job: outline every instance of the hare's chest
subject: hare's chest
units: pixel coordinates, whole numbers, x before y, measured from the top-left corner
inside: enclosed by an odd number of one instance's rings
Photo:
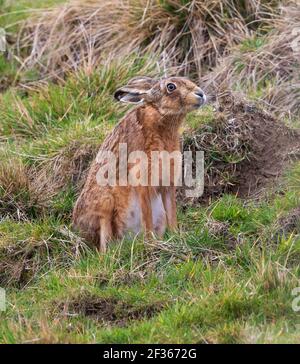
[[[126,231],[135,233],[137,234],[143,231],[142,212],[140,202],[137,193],[132,193],[127,211],[126,218],[125,227]],[[160,235],[164,233],[166,222],[166,215],[162,200],[161,194],[158,194],[151,199],[151,211],[147,211],[146,213],[152,214],[153,225],[155,233]]]

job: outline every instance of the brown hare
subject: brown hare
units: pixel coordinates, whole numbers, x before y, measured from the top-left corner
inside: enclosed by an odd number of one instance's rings
[[[127,103],[139,104],[136,108],[128,112],[102,144],[97,158],[92,165],[84,187],[76,203],[73,214],[73,226],[89,241],[96,245],[101,251],[105,251],[107,243],[112,239],[121,238],[128,232],[138,233],[142,231],[148,234],[152,232],[160,236],[164,234],[167,227],[172,230],[177,228],[176,207],[176,189],[174,181],[174,170],[171,174],[170,186],[161,185],[161,177],[158,185],[125,185],[120,182],[119,174],[116,172],[116,183],[104,185],[98,183],[97,176],[98,170],[109,162],[104,152],[108,151],[115,156],[116,168],[118,172],[123,168],[130,152],[141,151],[151,160],[151,152],[155,151],[159,152],[166,151],[170,153],[180,151],[180,144],[178,131],[187,113],[203,105],[206,99],[203,91],[187,78],[173,77],[156,80],[149,77],[136,77],[129,81],[127,85],[117,90],[114,96],[116,100]],[[119,155],[119,148],[120,144],[128,146],[125,155]],[[126,162],[126,175],[134,165]],[[147,172],[150,177],[151,171],[149,166]]]

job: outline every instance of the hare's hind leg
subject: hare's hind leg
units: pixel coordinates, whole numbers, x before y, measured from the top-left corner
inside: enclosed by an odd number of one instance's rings
[[[113,235],[112,223],[114,206],[114,199],[112,194],[110,193],[104,193],[101,199],[100,204],[100,230],[99,235],[100,241],[99,248],[101,252],[106,252],[106,248],[108,241],[112,239]]]
[[[100,244],[99,248],[101,252],[105,253],[106,251],[107,244],[112,237],[113,234],[112,229],[112,222],[110,217],[106,217],[104,218],[100,218]]]

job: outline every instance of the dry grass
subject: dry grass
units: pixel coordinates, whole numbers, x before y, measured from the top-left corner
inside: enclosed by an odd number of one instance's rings
[[[18,48],[29,50],[30,54],[24,63],[25,67],[38,66],[42,74],[53,77],[62,77],[66,71],[77,69],[82,66],[90,70],[109,54],[111,58],[121,57],[130,54],[135,51],[159,55],[159,62],[162,69],[175,73],[196,73],[198,77],[202,76],[206,69],[215,66],[219,57],[227,53],[228,49],[253,33],[259,26],[263,26],[276,16],[277,8],[277,1],[263,1],[253,0],[245,2],[230,0],[205,1],[201,0],[129,0],[125,1],[117,0],[74,0],[66,4],[40,13],[24,25]]]
[[[281,14],[274,24],[274,28],[267,36],[259,38],[255,37],[247,39],[240,45],[229,55],[222,60],[220,65],[211,73],[202,79],[204,83],[212,92],[221,87],[238,88],[243,94],[254,93],[254,97],[265,104],[265,107],[282,115],[292,115],[299,114],[300,110],[300,80],[299,76],[300,58],[300,7],[298,3],[287,7],[281,8]]]
[[[33,218],[45,214],[54,213],[53,209],[59,210],[59,206],[55,207],[55,202],[62,193],[67,194],[70,187],[75,193],[81,190],[89,165],[96,153],[97,149],[95,146],[87,145],[78,141],[74,141],[60,150],[51,158],[45,158],[45,160],[40,160],[31,166],[27,166],[20,158],[11,156],[2,161],[0,167],[0,219],[9,217],[21,221],[25,221],[29,218]]]
[[[80,191],[82,187],[89,167],[97,152],[97,146],[87,144],[86,141],[75,140],[55,153],[51,158],[47,157],[43,160],[39,161],[32,182],[37,190],[43,191],[43,200],[47,203],[57,195],[61,191],[65,191],[66,187],[73,186],[76,191]]]
[[[0,168],[0,220],[8,216],[13,217],[19,220],[23,220],[27,218],[28,214],[37,210],[39,206],[38,202],[39,196],[37,192],[31,183],[30,178],[30,171],[19,158],[10,157],[9,160],[2,155],[3,160],[1,161]]]
[[[83,185],[88,168],[95,155],[98,147],[94,145],[87,144],[85,139],[80,140],[74,140],[65,146],[54,152],[52,156],[45,156],[45,158],[31,156],[31,164],[27,165],[21,158],[14,155],[4,156],[0,166],[0,219],[11,217],[16,220],[23,221],[43,215],[62,211],[62,207],[56,206],[59,196],[71,193],[70,198],[73,198],[73,193],[79,193]]]

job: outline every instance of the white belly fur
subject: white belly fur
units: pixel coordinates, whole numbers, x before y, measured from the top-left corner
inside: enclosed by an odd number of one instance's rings
[[[140,233],[142,230],[142,218],[141,209],[139,201],[137,194],[132,193],[127,213],[126,226],[126,232],[132,232],[136,234]],[[152,216],[153,225],[156,233],[160,235],[164,233],[166,222],[166,215],[162,199],[161,194],[158,194],[151,200]]]
[[[127,213],[127,216],[125,224],[125,228],[126,232],[132,232],[136,234],[140,232],[141,230],[141,211],[139,202],[138,197],[136,194],[132,194],[129,205]]]

